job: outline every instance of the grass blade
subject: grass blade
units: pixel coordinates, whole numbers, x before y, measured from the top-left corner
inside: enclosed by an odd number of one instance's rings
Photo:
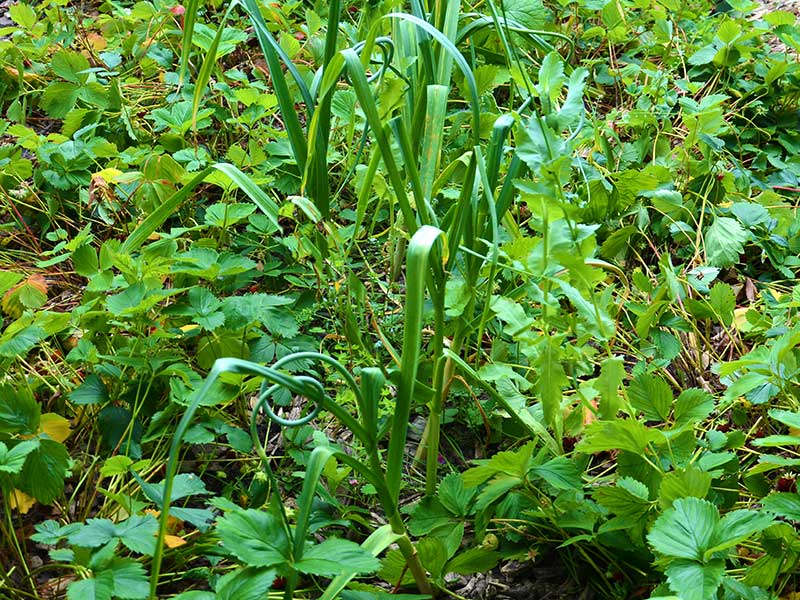
[[[400,208],[406,222],[406,227],[412,235],[417,229],[417,221],[407,195],[404,183],[402,179],[392,151],[391,145],[384,129],[383,121],[380,117],[374,95],[369,85],[359,57],[353,50],[347,49],[340,53],[347,67],[347,71],[356,94],[378,145]],[[369,45],[366,45],[364,52],[369,52]]]
[[[307,166],[310,175],[304,178],[309,184],[309,194],[323,217],[328,218],[330,210],[330,195],[327,156],[330,131],[332,94],[327,94],[321,98],[319,104],[314,110],[315,115],[318,115],[319,125],[313,137],[309,135],[309,139],[314,146],[314,159],[308,161]],[[328,4],[329,16],[326,34],[323,65],[322,70],[323,74],[335,56],[341,6],[339,0],[333,0]]]
[[[412,15],[403,13],[389,13],[385,18],[394,18],[409,21],[439,42],[445,52],[451,56],[461,71],[467,84],[470,96],[469,101],[472,113],[472,125],[474,145],[480,145],[480,103],[477,85],[471,68],[455,45],[441,32],[425,21]]]
[[[205,180],[210,173],[215,170],[222,172],[255,203],[258,208],[278,227],[278,207],[272,199],[247,175],[231,164],[225,163],[217,163],[205,169],[199,173],[174,194],[168,198],[139,224],[122,245],[122,250],[129,253],[139,248],[189,197],[194,188]]]
[[[490,385],[483,380],[474,369],[455,353],[445,347],[444,353],[447,358],[451,359],[466,377],[474,384],[482,389],[500,406],[508,413],[510,417],[529,433],[532,437],[541,439],[551,452],[557,456],[560,452],[559,445],[543,424],[536,420],[526,408],[512,405],[503,395],[499,393]]]
[[[419,172],[405,125],[401,117],[396,117],[391,120],[389,124],[398,142],[404,165],[404,169],[407,177],[410,181],[412,192],[417,210],[417,214],[422,224],[430,224],[435,217],[429,210],[427,200],[423,192]]]
[[[308,151],[307,143],[295,105],[294,97],[290,93],[286,79],[281,68],[281,57],[298,85],[306,105],[310,110],[313,106],[313,101],[309,92],[302,79],[293,64],[284,54],[273,38],[266,25],[255,0],[243,0],[243,6],[254,26],[255,31],[266,60],[275,93],[295,160],[301,173],[305,171]]]
[[[179,75],[179,87],[182,87],[188,71],[188,63],[192,45],[192,39],[194,32],[194,26],[200,6],[200,0],[186,0],[183,24],[183,33],[181,47],[181,55]]]
[[[197,124],[196,121],[198,111],[207,85],[210,80],[211,73],[216,64],[218,48],[224,32],[226,23],[233,8],[238,4],[238,0],[232,0],[219,23],[217,32],[211,44],[195,81],[195,87],[193,96],[192,117],[192,128],[196,131]]]

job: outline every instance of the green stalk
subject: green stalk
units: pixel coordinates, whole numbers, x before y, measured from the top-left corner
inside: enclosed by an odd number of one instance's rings
[[[280,64],[285,64],[298,86],[309,111],[313,109],[313,101],[311,95],[293,64],[274,40],[265,23],[256,0],[242,0],[243,5],[252,23],[266,60],[275,93],[295,160],[301,172],[305,171],[308,152],[308,145],[301,126],[299,117],[296,109],[294,96],[290,92]]]
[[[196,134],[197,125],[196,120],[200,105],[207,85],[210,79],[212,70],[216,64],[216,57],[219,45],[225,29],[225,25],[232,10],[238,4],[238,0],[232,0],[219,23],[217,32],[211,44],[199,71],[195,83],[195,88],[193,96],[192,115],[192,128]],[[183,75],[183,71],[181,71],[181,78]]]
[[[224,174],[255,203],[267,217],[278,227],[278,207],[272,199],[248,176],[232,165],[225,163],[216,163],[197,174],[179,190],[169,197],[139,224],[122,245],[122,252],[131,253],[140,247],[189,197],[193,189],[203,182],[209,174],[216,170]]]
[[[194,26],[200,6],[200,0],[186,0],[183,24],[183,33],[181,46],[179,76],[179,87],[182,87],[188,71],[188,63],[192,45],[191,43],[194,31]]]
[[[442,231],[431,226],[421,226],[411,239],[407,253],[406,300],[404,335],[400,369],[400,379],[387,458],[386,477],[388,490],[395,504],[399,501],[408,424],[416,381],[416,376],[421,354],[422,327],[424,303],[424,292],[430,258],[437,240],[444,235]]]
[[[444,138],[444,131],[448,94],[448,87],[441,85],[427,85],[424,131],[420,161],[420,173],[423,197],[433,199],[432,191],[441,160],[441,154]]]
[[[441,431],[442,414],[446,397],[445,365],[448,361],[444,357],[443,353],[444,349],[444,277],[438,278],[439,293],[433,294],[434,314],[434,364],[433,397],[431,401],[430,413],[426,428],[428,435],[426,447],[426,482],[425,493],[429,496],[435,495],[438,483],[438,461]]]
[[[414,158],[409,137],[403,121],[400,117],[395,117],[388,123],[398,141],[407,177],[410,181],[412,192],[414,198],[418,217],[422,225],[431,224],[431,216],[423,190],[420,177],[415,158]]]
[[[309,398],[317,404],[321,404],[323,400],[321,385],[309,386],[307,382],[272,369],[238,359],[224,358],[216,361],[195,398],[187,408],[175,431],[169,453],[164,483],[163,498],[155,551],[151,565],[150,588],[149,596],[151,600],[157,600],[157,589],[164,553],[164,540],[167,533],[169,511],[175,476],[177,472],[178,461],[183,439],[201,402],[210,392],[213,385],[223,372],[230,372],[246,374],[257,374],[272,382],[280,385],[298,395]]]
[[[327,157],[329,142],[331,115],[332,94],[327,94],[320,99],[319,105],[314,112],[319,115],[319,126],[316,134],[313,138],[309,137],[314,146],[316,160],[308,161],[307,168],[310,175],[305,178],[309,184],[309,193],[317,208],[324,218],[328,218],[330,211],[330,196]],[[324,73],[332,61],[335,54],[341,8],[339,0],[332,0],[329,4],[329,16],[326,34],[322,72]]]

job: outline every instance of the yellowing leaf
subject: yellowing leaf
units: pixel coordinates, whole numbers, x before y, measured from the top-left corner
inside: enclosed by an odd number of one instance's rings
[[[165,535],[164,540],[165,545],[169,548],[175,548],[183,545],[187,543],[186,540],[179,536],[171,535],[167,534],[169,535]]]
[[[3,311],[10,316],[16,318],[20,317],[26,309],[36,309],[41,307],[47,300],[47,296],[48,286],[43,276],[38,274],[29,276],[26,280],[21,282],[7,292],[2,299],[2,305]]]
[[[97,51],[101,51],[105,49],[108,44],[106,40],[102,35],[95,33],[89,33],[86,37],[88,44],[93,50]]]
[[[10,66],[6,66],[5,69],[6,73],[15,79],[19,77],[20,73],[16,68]],[[39,79],[38,75],[35,73],[24,71],[22,74],[23,79],[26,81],[31,81]]]
[[[180,519],[173,516],[169,516],[167,523],[169,531],[177,531],[183,527],[184,522]],[[157,519],[160,519],[160,511],[153,509],[145,509],[143,513],[151,515]]]
[[[55,413],[46,413],[41,415],[40,422],[40,432],[45,433],[54,440],[58,442],[62,442],[66,440],[71,433],[70,423],[69,420]]]
[[[112,183],[116,181],[119,176],[124,173],[118,169],[109,167],[96,172],[93,176],[101,179],[107,183]]]
[[[748,320],[747,322],[746,314],[750,309],[747,307],[740,307],[735,309],[734,310],[734,316],[733,323],[736,329],[742,332],[747,332],[750,328]]]
[[[17,510],[21,514],[27,514],[31,508],[36,502],[36,500],[18,489],[13,489],[8,499],[9,504],[11,508]]]

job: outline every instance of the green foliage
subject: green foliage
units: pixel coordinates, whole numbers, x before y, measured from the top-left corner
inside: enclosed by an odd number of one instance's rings
[[[800,546],[795,478],[800,431],[799,287],[800,73],[792,56],[800,49],[797,17],[786,10],[755,14],[756,2],[738,1],[462,1],[204,2],[108,2],[83,11],[68,2],[11,4],[0,38],[0,369],[0,465],[2,585],[13,597],[42,597],[41,577],[60,571],[71,598],[261,598],[266,593],[326,600],[461,594],[456,582],[512,561],[560,569],[603,598],[770,599],[795,593]],[[52,564],[35,567],[33,543],[49,545]]]
[[[707,501],[692,497],[679,499],[657,519],[648,535],[648,542],[655,551],[662,556],[666,565],[665,572],[671,589],[683,597],[702,599],[715,598],[725,572],[725,558],[726,551],[770,526],[773,521],[770,515],[748,510],[731,511],[721,519],[715,506]]]

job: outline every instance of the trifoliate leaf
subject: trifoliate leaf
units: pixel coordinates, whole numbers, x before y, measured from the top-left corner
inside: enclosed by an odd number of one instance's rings
[[[442,505],[456,516],[467,516],[469,509],[469,505],[477,492],[477,488],[467,488],[464,483],[460,473],[450,473],[441,480],[438,487],[438,498]]]
[[[728,328],[732,323],[736,306],[736,299],[734,291],[730,285],[723,283],[718,283],[711,288],[709,296],[709,302],[716,314],[720,322]]]
[[[158,529],[158,522],[152,515],[133,515],[126,520],[116,525],[115,531],[115,535],[126,547],[135,552],[147,555],[152,555],[155,549],[155,536]]]
[[[70,584],[67,590],[67,600],[111,600],[114,590],[113,577],[110,572],[104,572],[93,578],[81,580]]]
[[[149,581],[143,565],[136,561],[130,558],[123,558],[117,557],[111,563],[108,568],[108,572],[112,574],[114,589],[114,596],[126,600],[145,600],[149,595]]]
[[[586,427],[584,437],[575,448],[578,452],[591,453],[617,449],[626,450],[635,454],[642,454],[647,446],[651,443],[660,441],[664,439],[663,433],[659,430],[646,427],[643,423],[633,419],[616,419],[607,421],[595,421]]]
[[[715,267],[700,266],[692,269],[686,273],[688,283],[697,291],[703,293],[707,293],[711,290],[709,287],[719,274],[720,269]]]
[[[42,328],[36,325],[30,325],[18,330],[10,331],[11,325],[7,328],[5,334],[0,339],[0,356],[7,357],[23,357],[37,344],[47,337],[46,331]]]
[[[681,393],[675,402],[674,414],[676,426],[680,427],[687,424],[700,422],[704,419],[714,410],[715,404],[714,400],[711,394],[699,388],[688,388]]]
[[[781,517],[794,521],[800,521],[800,495],[793,493],[780,492],[773,493],[763,499],[762,503],[764,510]]]
[[[504,0],[502,5],[503,9],[503,17],[513,24],[532,29],[541,29],[547,20],[549,11],[545,7],[542,0]]]
[[[53,71],[62,78],[75,83],[81,83],[85,82],[88,76],[86,72],[90,67],[88,59],[79,52],[68,50],[61,50],[52,55],[50,64]]]
[[[530,470],[534,475],[543,479],[554,488],[558,490],[581,490],[583,486],[581,476],[582,472],[575,462],[566,457],[561,456],[553,458],[541,465],[535,466]]]
[[[667,421],[673,401],[673,393],[668,383],[661,377],[644,372],[633,379],[628,388],[628,396],[632,407],[638,411],[642,412],[645,418],[650,421]]]
[[[226,228],[239,223],[255,212],[256,208],[255,204],[245,203],[234,203],[232,204],[218,203],[211,206],[206,210],[205,219],[206,224],[221,228]]]
[[[12,20],[23,28],[30,29],[36,25],[37,21],[36,10],[27,4],[21,2],[10,5],[8,9],[8,15]]]
[[[78,97],[80,89],[77,84],[65,82],[53,82],[44,91],[40,100],[41,107],[51,118],[58,119],[64,118],[70,111],[74,107]]]
[[[141,554],[152,555],[155,549],[156,535],[158,528],[158,523],[152,515],[132,515],[128,520],[116,524],[108,519],[91,518],[80,530],[69,536],[69,541],[72,545],[90,548],[103,546],[116,539],[120,540],[127,547],[133,551]]]
[[[30,309],[37,309],[44,305],[48,297],[48,286],[43,276],[36,274],[27,278],[5,294],[2,300],[2,306],[4,311],[11,316],[16,318],[20,317],[25,310]]]
[[[205,495],[209,493],[202,479],[196,475],[183,473],[175,476],[173,480],[170,501],[173,502],[179,499],[194,495]],[[157,484],[149,484],[136,477],[142,487],[143,491],[148,498],[160,506],[163,504],[163,494],[165,485],[164,481]]]
[[[63,539],[83,528],[83,523],[72,523],[62,526],[57,522],[53,520],[46,520],[46,521],[36,524],[35,528],[37,532],[31,536],[31,540],[40,543],[50,545],[56,545]]]
[[[767,513],[753,510],[738,510],[727,513],[715,527],[710,547],[705,554],[706,561],[715,553],[723,551],[733,547],[771,526],[774,522],[773,516]]]
[[[423,536],[428,534],[435,529],[452,524],[453,520],[454,514],[445,507],[437,497],[425,497],[415,506],[408,524],[409,531],[416,536]]]
[[[105,385],[98,375],[93,373],[88,375],[82,383],[69,394],[69,399],[73,404],[84,405],[88,405],[102,403],[108,400],[108,391]]]
[[[684,469],[677,469],[666,474],[662,480],[659,492],[659,500],[663,508],[667,508],[671,506],[675,500],[686,497],[705,498],[710,488],[712,478],[710,474],[694,466],[691,466]]]
[[[593,494],[593,498],[602,506],[612,513],[622,517],[631,517],[637,519],[648,512],[653,503],[649,502],[649,491],[644,484],[631,478],[623,478],[618,481],[616,486],[606,486],[598,488]]]
[[[737,202],[730,206],[732,212],[745,227],[753,227],[768,223],[770,219],[769,211],[762,205],[754,202]]]
[[[495,567],[500,557],[498,552],[488,550],[481,547],[475,547],[459,553],[451,560],[446,564],[445,571],[449,573],[456,573],[465,575],[477,573],[487,572]]]

